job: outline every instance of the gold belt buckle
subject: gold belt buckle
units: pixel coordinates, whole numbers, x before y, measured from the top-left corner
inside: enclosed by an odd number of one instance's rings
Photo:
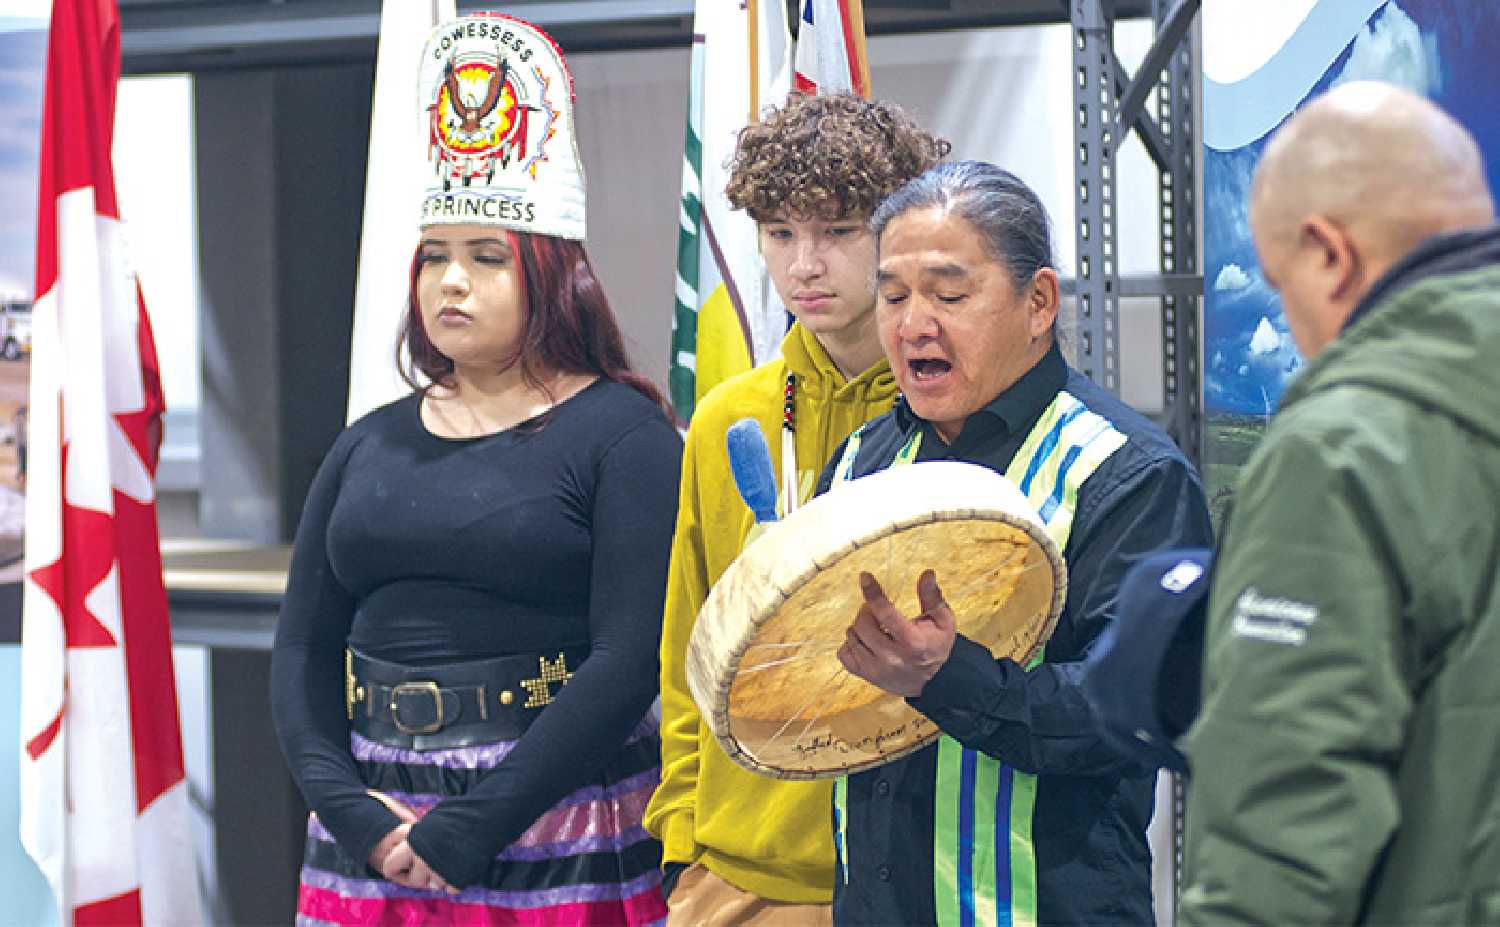
[[[402,733],[410,735],[429,734],[440,730],[445,723],[443,701],[437,682],[428,680],[401,683],[393,687],[388,705],[394,726]],[[409,726],[401,720],[398,707],[398,698],[403,694],[427,693],[432,699],[435,707],[436,719],[430,724],[414,726]]]

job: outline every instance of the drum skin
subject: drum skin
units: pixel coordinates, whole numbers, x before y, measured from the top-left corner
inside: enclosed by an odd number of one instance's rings
[[[896,697],[844,671],[836,655],[862,602],[858,574],[870,571],[902,614],[917,615],[916,579],[932,568],[963,635],[1024,666],[1036,657],[1054,629],[1066,596],[1066,570],[1061,552],[1018,487],[988,467],[952,461],[935,461],[891,468],[835,487],[767,528],[741,554],[714,586],[701,610],[687,652],[687,677],[694,699],[722,747],[741,767],[781,779],[822,779],[857,772],[905,756],[938,738],[937,726]]]

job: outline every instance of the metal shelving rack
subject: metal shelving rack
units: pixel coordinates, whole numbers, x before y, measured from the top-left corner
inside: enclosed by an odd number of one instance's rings
[[[1076,300],[1076,365],[1099,384],[1118,394],[1120,387],[1120,299],[1128,297],[1155,297],[1160,300],[1163,344],[1163,411],[1157,419],[1196,463],[1201,453],[1201,382],[1197,320],[1204,284],[1197,262],[1196,144],[1193,113],[1198,82],[1189,32],[1202,0],[1151,0],[1156,37],[1135,77],[1128,75],[1115,54],[1113,36],[1116,13],[1115,0],[1067,0],[1073,32],[1073,73],[1077,269],[1073,289]],[[1116,243],[1116,155],[1131,130],[1137,134],[1159,172],[1160,272],[1152,275],[1121,276]],[[1145,105],[1151,90],[1158,89],[1154,114]]]
[[[1151,14],[1157,34],[1135,77],[1126,74],[1114,51],[1115,0],[1067,0],[1073,30],[1075,175],[1077,265],[1075,283],[1077,334],[1076,364],[1098,383],[1118,395],[1120,388],[1120,300],[1125,297],[1152,296],[1160,300],[1163,359],[1163,410],[1157,420],[1196,464],[1201,458],[1201,379],[1199,309],[1204,289],[1198,264],[1195,105],[1200,81],[1194,61],[1190,29],[1202,0],[1152,0]],[[1159,172],[1159,274],[1124,278],[1119,272],[1116,243],[1116,155],[1129,132],[1135,131]],[[1180,776],[1171,777],[1174,895],[1180,888],[1186,789]],[[1144,107],[1153,87],[1158,90],[1154,115]]]

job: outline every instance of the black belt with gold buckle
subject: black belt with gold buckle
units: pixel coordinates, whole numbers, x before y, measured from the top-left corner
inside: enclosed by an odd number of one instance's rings
[[[378,660],[346,649],[345,680],[346,713],[353,729],[371,740],[390,746],[418,750],[451,748],[518,738],[555,696],[587,654],[585,650],[569,649],[532,654],[517,654],[488,660],[432,666],[413,667]]]

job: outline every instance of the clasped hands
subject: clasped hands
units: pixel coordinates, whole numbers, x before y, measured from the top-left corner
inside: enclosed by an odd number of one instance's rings
[[[369,789],[368,794],[378,800],[401,820],[401,824],[386,835],[370,853],[369,862],[387,880],[411,889],[458,893],[458,889],[450,885],[421,859],[410,846],[407,837],[412,825],[419,819],[414,811],[404,803],[381,792]]]
[[[926,569],[918,579],[917,590],[921,613],[911,619],[903,615],[888,598],[877,580],[869,572],[861,572],[859,580],[864,601],[847,632],[847,639],[836,654],[846,670],[883,690],[904,697],[916,697],[950,656],[956,634],[956,620],[937,583],[934,571]]]

